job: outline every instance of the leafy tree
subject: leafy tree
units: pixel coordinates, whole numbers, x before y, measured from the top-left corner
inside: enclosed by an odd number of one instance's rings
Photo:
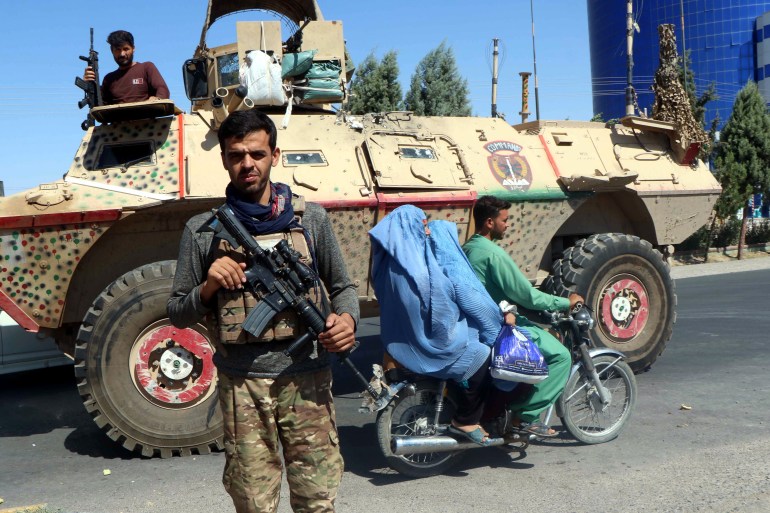
[[[748,201],[755,193],[768,193],[770,189],[770,115],[756,84],[750,81],[737,95],[731,114],[721,133],[720,141],[716,147],[715,165],[717,170],[717,177],[723,189],[715,207],[720,218],[725,219],[742,207],[744,212],[738,249],[738,258],[742,259],[742,247],[745,243],[746,224],[750,212]]]
[[[351,97],[348,104],[349,111],[354,114],[363,114],[371,112],[380,112],[400,110],[402,102],[402,91],[398,79],[399,71],[396,52],[390,50],[379,63],[373,53],[369,54],[359,67],[355,77],[351,84]]]
[[[442,42],[438,47],[430,52],[420,61],[411,79],[411,85],[405,99],[405,107],[418,115],[437,116],[470,116],[471,111],[467,81],[460,76],[452,49]]]

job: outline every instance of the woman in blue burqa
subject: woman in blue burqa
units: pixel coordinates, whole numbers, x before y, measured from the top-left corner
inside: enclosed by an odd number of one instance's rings
[[[413,372],[459,383],[461,392],[456,414],[449,428],[451,432],[483,445],[488,441],[487,434],[479,424],[491,386],[488,370],[491,348],[503,322],[503,315],[477,278],[460,247],[455,224],[443,221],[427,222],[423,211],[411,205],[403,205],[389,214],[369,232],[372,241],[373,261],[372,278],[381,313],[381,338],[387,352],[397,361]]]

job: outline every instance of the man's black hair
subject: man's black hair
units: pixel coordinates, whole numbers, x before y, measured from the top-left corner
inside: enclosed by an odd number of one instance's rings
[[[238,139],[242,139],[251,133],[259,131],[265,131],[269,137],[269,144],[271,151],[275,150],[277,142],[277,130],[275,125],[271,119],[261,111],[250,109],[251,110],[237,111],[230,114],[221,125],[218,131],[218,138],[221,151],[225,152],[225,143],[227,139],[234,137]]]
[[[499,216],[501,210],[507,210],[511,207],[511,203],[493,196],[486,195],[478,198],[473,208],[473,215],[474,215],[476,231],[479,231],[483,226],[487,219],[493,219]]]
[[[123,30],[118,30],[109,34],[107,38],[107,43],[112,47],[119,47],[127,44],[133,48],[134,46],[134,40],[133,36],[130,32]]]

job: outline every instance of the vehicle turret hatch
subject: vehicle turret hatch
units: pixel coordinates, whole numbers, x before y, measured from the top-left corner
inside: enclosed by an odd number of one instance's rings
[[[137,102],[107,105],[92,108],[90,112],[94,119],[102,123],[110,123],[133,120],[144,119],[151,119],[178,114],[182,112],[171,99],[159,99],[157,100],[149,100]]]
[[[471,177],[460,150],[449,137],[438,135],[426,138],[416,134],[406,133],[376,132],[371,134],[364,144],[373,168],[374,178],[380,187],[385,188],[448,189],[468,189]]]

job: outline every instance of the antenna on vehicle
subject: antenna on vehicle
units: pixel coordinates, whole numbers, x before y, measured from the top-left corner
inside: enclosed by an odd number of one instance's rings
[[[536,120],[540,121],[539,100],[539,95],[536,62],[535,39],[534,11],[533,6],[533,0],[530,0],[531,22],[531,26],[533,49],[533,67],[535,87],[535,100],[536,116]]]

